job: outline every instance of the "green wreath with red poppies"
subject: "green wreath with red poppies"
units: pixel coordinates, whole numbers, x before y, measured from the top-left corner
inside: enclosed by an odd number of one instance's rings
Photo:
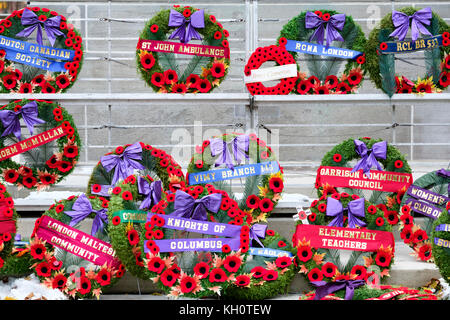
[[[450,232],[442,230],[436,230],[436,226],[443,224],[450,225],[450,202],[449,202],[439,216],[433,223],[433,227],[431,235],[432,243],[432,248],[433,252],[434,262],[438,268],[440,273],[446,282],[450,284],[450,248],[448,247],[448,243],[450,243]],[[447,241],[447,246],[447,247],[441,245],[440,246],[439,241],[443,241],[441,242]],[[437,242],[436,244],[436,239],[441,239]]]
[[[253,300],[261,300],[271,298],[279,295],[288,293],[291,283],[295,275],[293,257],[286,254],[277,257],[273,257],[253,255],[249,255],[243,269],[243,274],[236,277],[234,284],[226,289],[223,295],[224,299]],[[262,249],[270,251],[270,249],[282,250],[290,254],[294,255],[295,251],[290,242],[272,229],[266,229],[266,234],[264,239],[260,239],[261,244],[263,245]],[[254,240],[252,244],[257,244]]]
[[[74,50],[74,55],[73,60],[67,61],[64,65],[65,71],[52,72],[32,66],[27,65],[7,59],[5,50],[0,49],[0,93],[61,93],[67,91],[74,85],[83,64],[83,46],[81,34],[73,25],[69,23],[65,17],[57,12],[46,8],[34,7],[27,7],[22,9],[13,11],[9,16],[0,21],[0,35],[6,37],[23,41],[27,41],[36,36],[36,31],[24,38],[16,35],[30,25],[22,25],[21,21],[24,10],[29,10],[38,17],[41,26],[37,26],[45,37],[46,31],[43,24],[49,19],[60,17],[60,23],[57,31],[64,34],[56,37],[53,47],[63,49]]]
[[[173,237],[181,237],[175,231],[164,228],[164,221],[155,215],[145,223],[133,223],[122,221],[119,216],[113,213],[123,210],[137,210],[142,197],[138,192],[135,175],[128,180],[116,186],[110,201],[108,212],[111,228],[110,234],[114,242],[114,248],[128,270],[143,279],[151,279],[164,292],[171,298],[186,297],[198,298],[219,295],[242,273],[242,267],[245,261],[249,247],[249,228],[243,219],[243,214],[236,215],[236,210],[230,210],[222,209],[225,204],[235,209],[238,209],[237,203],[227,196],[227,192],[197,185],[179,189],[187,193],[196,199],[200,199],[210,194],[218,193],[222,195],[221,207],[217,213],[213,213],[207,210],[208,221],[232,224],[242,226],[240,237],[240,249],[232,252],[228,245],[224,245],[221,252],[214,253],[206,251],[197,253],[192,259],[198,261],[190,266],[188,271],[179,266],[177,259],[183,259],[172,252],[166,253],[160,253],[159,248],[153,240],[169,239]],[[162,196],[162,200],[152,207],[149,212],[164,215],[168,215],[174,211],[175,193],[165,192]],[[144,255],[146,244],[149,252]]]
[[[4,272],[3,268],[5,264],[11,257],[14,247],[14,241],[17,228],[17,220],[19,216],[16,211],[14,205],[14,201],[11,196],[6,189],[5,185],[0,183],[0,213],[1,219],[0,224],[5,224],[5,229],[11,230],[0,234],[0,274]]]
[[[44,132],[61,126],[66,134],[56,139],[56,143],[53,142],[34,147],[20,154],[24,158],[17,161],[10,157],[0,162],[1,176],[5,182],[18,186],[20,188],[26,188],[30,190],[44,190],[61,181],[72,172],[80,156],[81,141],[72,116],[62,107],[56,102],[40,100],[30,100],[25,99],[14,101],[2,107],[0,112],[7,110],[15,113],[19,112],[22,107],[30,103],[37,103],[37,117],[45,122],[39,125],[39,127],[35,126],[34,131]],[[0,150],[12,145],[21,141],[15,134],[11,133],[0,138]],[[0,132],[5,132],[4,124],[0,120]]]
[[[386,218],[390,225],[395,225],[399,223],[399,214],[401,201],[406,191],[406,187],[394,193],[389,193],[374,191],[368,201],[374,204],[383,211]],[[354,138],[350,138],[335,146],[330,151],[326,153],[321,162],[321,166],[344,167],[351,167],[350,161],[361,158],[355,150]],[[391,172],[408,173],[412,173],[411,169],[404,155],[395,147],[388,143],[387,146],[386,159],[377,159],[385,171]],[[319,197],[323,194],[329,194],[338,190],[334,186],[326,185],[320,185],[316,182],[317,193]],[[371,148],[376,143],[382,141],[382,139],[371,139],[369,136],[357,139],[366,143],[367,148]],[[362,197],[362,190],[353,188],[341,188],[350,194],[356,194]]]
[[[106,290],[114,285],[126,272],[122,263],[117,268],[107,265],[97,266],[84,259],[52,245],[36,236],[36,232],[39,227],[43,216],[48,216],[65,224],[69,224],[72,219],[65,211],[71,211],[73,205],[79,196],[71,196],[66,199],[61,200],[52,205],[42,216],[36,220],[34,229],[29,243],[24,254],[28,256],[32,263],[31,268],[36,275],[44,285],[50,288],[57,289],[74,299],[97,298]],[[90,196],[88,198],[93,210],[100,210],[108,207],[109,201],[102,197]],[[99,229],[94,237],[109,243],[108,229],[109,225],[104,225],[104,227]],[[95,217],[95,213],[91,213],[88,217],[91,218]],[[73,228],[77,229],[81,226],[77,224]]]
[[[307,55],[305,66],[300,65],[300,70],[307,69],[310,74],[300,71],[299,75],[292,92],[296,94],[345,94],[356,93],[358,88],[362,85],[365,69],[366,58],[364,54],[352,59],[348,60],[341,75],[336,75],[343,60],[344,59],[333,57],[324,61],[320,55]],[[305,17],[308,11],[304,11],[284,25],[277,40],[280,46],[285,46],[288,39],[304,42],[308,42],[315,29],[306,28],[305,23]],[[366,41],[365,35],[360,26],[356,24],[351,16],[346,15],[343,29],[339,31],[344,41],[334,43],[339,43],[341,47],[361,52],[364,52]],[[313,12],[321,19],[326,21],[339,12],[332,10],[317,10]],[[299,52],[290,52],[294,59],[298,61]]]
[[[376,252],[366,252],[350,250],[351,254],[345,266],[341,264],[339,250],[331,249],[316,248],[312,247],[308,239],[299,237],[295,233],[292,240],[296,249],[295,262],[300,271],[310,282],[317,281],[333,282],[339,280],[362,280],[367,281],[374,273],[382,280],[389,276],[389,271],[394,261],[394,248],[389,246],[385,247],[381,246]],[[361,198],[355,194],[351,195],[345,192],[336,192],[330,195],[323,195],[319,199],[312,202],[310,209],[311,213],[306,218],[308,224],[325,226],[332,222],[333,217],[326,215],[327,207],[327,198],[332,197],[341,203],[343,207],[347,207],[349,202]],[[392,227],[388,222],[382,211],[365,199],[364,204],[364,217],[360,219],[365,223],[364,230],[391,231]],[[343,227],[352,230],[356,229],[348,227],[348,218],[344,215],[344,220]],[[298,220],[297,225],[303,224],[303,220]]]
[[[137,48],[136,50],[136,62],[138,71],[142,78],[155,92],[162,93],[208,93],[213,91],[226,77],[230,63],[230,58],[222,58],[202,56],[197,55],[193,57],[185,68],[182,73],[173,52],[153,52]],[[143,30],[139,36],[140,40],[148,40],[167,41],[169,34],[176,30],[176,27],[169,27],[169,17],[172,10],[182,14],[188,22],[193,14],[200,10],[189,6],[174,6],[172,9],[162,10],[147,22]],[[203,45],[227,48],[229,47],[228,37],[229,33],[216,18],[216,17],[205,12],[203,17],[204,21],[204,28],[199,28],[195,30],[203,37],[202,42]]]
[[[283,174],[283,170],[280,166],[280,171],[274,173],[245,177],[245,182],[243,185],[243,194],[242,198],[239,202],[239,209],[245,213],[247,223],[252,224],[266,220],[269,216],[281,198],[282,193],[284,189]],[[206,139],[202,144],[195,147],[195,153],[190,162],[187,169],[187,178],[192,173],[200,173],[214,168],[215,161],[221,154],[216,154],[212,156],[210,143],[210,139]],[[248,150],[246,153],[251,163],[260,163],[276,161],[276,157],[270,146],[267,145],[265,141],[260,138],[256,134],[252,133],[248,135]],[[227,191],[231,198],[235,198],[230,185],[225,181],[216,181],[208,185],[208,187]],[[239,133],[232,133],[214,137],[229,142],[236,138],[244,135]],[[239,168],[238,164],[233,168]]]
[[[423,25],[433,36],[441,34],[443,38],[442,46],[431,50],[424,50],[425,54],[424,59],[427,72],[422,78],[418,76],[417,80],[411,80],[402,75],[398,75],[395,71],[395,59],[394,54],[385,54],[381,53],[388,48],[387,42],[391,41],[395,38],[389,36],[395,29],[392,19],[392,14],[390,13],[383,17],[378,25],[370,33],[365,49],[367,61],[366,67],[371,79],[375,86],[391,96],[395,93],[431,93],[440,92],[450,85],[450,60],[449,56],[450,50],[450,26],[436,13],[432,11],[432,17],[429,25]],[[410,16],[416,13],[421,8],[409,7],[398,9],[398,11]]]
[[[176,162],[172,156],[161,149],[156,148],[148,144],[141,142],[137,142],[141,145],[142,151],[141,156],[141,160],[137,161],[146,169],[140,171],[141,175],[148,175],[155,179],[161,180],[164,190],[169,190],[173,192],[177,189],[185,186],[185,178],[181,166]],[[103,166],[101,161],[94,167],[88,182],[88,186],[86,192],[88,195],[101,193],[103,184],[111,187],[107,194],[103,194],[106,198],[111,193],[113,185],[112,184],[115,168],[109,171]],[[104,155],[121,155],[132,144],[127,144],[125,145],[116,147],[113,151],[107,153]]]

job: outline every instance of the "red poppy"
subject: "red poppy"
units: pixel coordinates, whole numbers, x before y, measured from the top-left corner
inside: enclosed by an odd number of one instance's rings
[[[154,73],[151,78],[151,83],[156,86],[158,87],[162,87],[165,83],[165,78],[163,73]]]
[[[317,208],[319,212],[325,213],[323,212],[325,212],[327,207],[326,203],[320,203]]]
[[[439,80],[439,82],[441,86],[446,87],[450,84],[450,78],[449,73],[444,71],[444,73],[443,71]]]
[[[367,271],[365,267],[360,265],[355,265],[351,270],[350,274],[358,276],[355,278],[359,280],[364,280],[367,275]]]
[[[329,94],[329,88],[328,90],[327,86],[323,85],[324,86],[319,86],[314,88],[314,92],[317,94]]]
[[[249,276],[245,275],[240,275],[236,277],[235,284],[240,287],[244,287],[248,285],[249,285],[251,280]]]
[[[0,60],[0,73],[3,72],[4,68],[4,60]],[[0,51],[4,51],[5,50],[0,50]],[[1,55],[3,55],[2,53]]]
[[[207,79],[200,79],[198,83],[197,89],[202,93],[206,93],[210,91],[212,87],[212,86],[209,80]]]
[[[313,268],[308,274],[308,278],[311,282],[314,281],[321,281],[323,279],[323,275],[320,269],[318,268]]]
[[[56,90],[50,83],[46,82],[44,82],[42,86],[42,93],[55,93],[56,91]]]
[[[157,32],[159,28],[158,25],[154,24],[150,27],[150,31],[153,33],[156,33]]]
[[[268,229],[267,228],[266,234],[269,236],[274,236],[275,234],[274,230]]]
[[[402,160],[396,160],[394,163],[395,168],[399,168],[398,169],[403,167],[404,164]]]
[[[312,258],[313,254],[310,247],[302,245],[298,247],[297,253],[297,257],[298,257],[300,261],[305,262],[309,261]]]
[[[327,89],[332,89],[336,87],[337,86],[339,82],[338,78],[334,75],[328,75],[325,80],[325,85],[329,88]]]
[[[383,226],[384,224],[384,219],[381,217],[377,217],[379,218],[376,218],[375,222],[377,226]]]
[[[391,255],[388,253],[384,251],[378,250],[377,253],[375,260],[376,264],[382,267],[388,267],[391,261]]]
[[[318,10],[317,10],[313,12],[315,13],[315,14],[321,18],[322,18],[322,12]]]
[[[34,259],[38,260],[42,260],[44,258],[46,251],[46,249],[44,245],[39,243],[35,244],[33,244],[30,248],[30,253],[33,258]]]
[[[196,286],[196,281],[192,277],[186,276],[180,281],[181,292],[184,293],[188,293],[194,290]]]
[[[336,88],[336,92],[342,94],[347,94],[351,90],[350,86],[346,83],[344,82],[342,82],[338,84]]]
[[[309,222],[313,222],[315,221],[317,216],[316,213],[312,212],[309,216],[308,214],[308,220]]]
[[[28,177],[24,177],[22,182],[25,187],[30,188],[34,187],[37,183],[37,179],[35,177],[31,176],[26,176]]]
[[[55,207],[55,211],[58,213],[61,213],[64,209],[65,208],[63,204],[60,204]]]
[[[317,84],[318,85],[320,84],[320,80],[315,76],[310,76],[308,79],[309,83],[313,86]]]
[[[297,86],[297,92],[300,94],[307,94],[308,92],[312,87],[311,83],[307,80],[303,80],[299,82]]]
[[[389,224],[394,225],[396,225],[397,224],[399,220],[397,211],[392,210],[384,212],[384,215]]]
[[[367,211],[371,214],[375,214],[377,211],[377,207],[373,205],[369,205],[371,206],[368,206]]]
[[[65,275],[59,274],[55,276],[52,281],[52,288],[55,289],[62,289],[65,287],[67,280],[68,279],[64,276]]]
[[[74,157],[78,156],[78,147],[75,145],[69,145],[65,147],[63,153],[67,158],[76,158]]]
[[[198,82],[199,84],[200,77],[198,75],[194,74],[191,74],[187,77],[186,82],[186,86],[187,84],[189,88],[197,88]]]
[[[80,294],[84,295],[89,293],[91,289],[91,283],[89,279],[87,277],[83,276],[79,278],[77,282],[77,290]]]
[[[432,248],[429,244],[425,244],[421,246],[420,247],[418,251],[419,258],[424,261],[428,261],[432,256]]]
[[[59,88],[63,89],[69,86],[70,82],[68,77],[66,75],[62,74],[56,78],[56,84]]]
[[[279,193],[283,191],[284,185],[283,186],[283,181],[281,178],[277,177],[272,177],[269,181],[269,188],[273,190],[275,193]]]
[[[332,278],[330,277],[332,277],[336,274],[337,268],[333,263],[329,262],[327,262],[322,266],[321,271],[324,276]]]
[[[413,223],[413,217],[409,214],[404,214],[400,216],[400,220],[405,224],[403,225],[412,225]]]
[[[278,276],[278,272],[275,270],[266,270],[265,274],[263,276],[263,280],[268,281],[272,281],[277,280]]]
[[[169,69],[164,72],[165,83],[170,85],[178,81],[178,77],[176,71]]]
[[[397,92],[400,93],[412,93],[412,87],[404,84],[405,85],[403,85],[399,88]]]
[[[151,69],[154,65],[155,63],[155,59],[151,53],[147,53],[143,55],[142,55],[140,59],[140,62],[143,68],[149,70],[147,69]]]
[[[274,205],[271,199],[267,198],[264,198],[260,200],[259,205],[259,209],[263,212],[269,212],[273,210]]]
[[[5,88],[10,90],[14,88],[17,84],[17,79],[15,74],[7,74],[9,75],[5,75],[2,79],[3,84]]]
[[[216,78],[220,78],[224,76],[225,74],[225,67],[223,63],[216,62],[215,64],[214,62],[210,70],[211,71],[211,75]]]
[[[150,259],[147,264],[147,267],[150,271],[155,272],[159,274],[162,272],[165,266],[164,262],[161,258],[157,257],[154,257]],[[150,242],[149,240],[147,243]]]
[[[212,23],[216,23],[216,19],[214,15],[210,15],[209,18]]]
[[[43,277],[49,277],[51,274],[51,267],[49,263],[44,261],[44,262],[39,263],[36,267],[36,271],[38,276]]]
[[[406,226],[401,230],[400,237],[403,239],[406,244],[410,243],[413,241],[413,237],[412,228],[411,226]]]
[[[362,79],[362,75],[360,71],[354,70],[349,73],[348,78],[347,78],[350,85],[356,85],[360,83]]]
[[[413,234],[413,240],[412,238],[413,243],[418,243],[424,241],[428,239],[428,235],[427,234],[424,230],[420,229],[417,229]]]
[[[356,62],[359,64],[364,64],[366,60],[365,57],[364,53],[363,55],[361,55],[356,58]]]
[[[384,50],[383,51],[387,49],[388,47],[387,43],[383,42],[381,42],[379,48],[380,46],[380,50]]]
[[[236,256],[228,256],[224,261],[224,268],[229,272],[233,273],[238,271],[241,265],[241,260]]]
[[[132,229],[127,232],[127,236],[129,244],[133,246],[138,244],[139,242],[139,236],[136,230]]]
[[[177,276],[172,270],[168,269],[161,274],[161,275],[160,279],[163,285],[168,287],[172,287],[175,283],[177,280]]]
[[[190,9],[187,8],[183,10],[183,13],[182,13],[185,18],[186,18],[190,17],[192,13]]]
[[[253,274],[253,278],[257,279],[260,278],[261,278],[265,275],[267,271],[264,267],[260,266],[255,266],[257,267],[252,268],[250,272]]]
[[[178,84],[174,84],[172,87],[172,91],[170,92],[174,93],[178,93],[182,94],[187,92],[187,88],[185,84],[181,84],[182,83]]]
[[[282,257],[278,257],[275,261],[276,266],[279,268],[284,268],[289,267],[292,263],[292,259],[290,257],[286,256],[280,256]]]
[[[338,163],[341,162],[342,158],[343,157],[339,154],[337,153],[333,155],[333,160]]]
[[[209,281],[213,283],[216,282],[224,282],[228,279],[224,270],[219,268],[214,268],[216,269],[212,269],[209,276]]]
[[[215,39],[217,40],[222,38],[222,33],[220,31],[216,31],[214,34],[214,39]]]
[[[403,205],[401,208],[401,212],[404,214],[409,214],[411,209],[410,208],[408,205]]]
[[[205,278],[208,276],[210,268],[208,263],[204,262],[200,262],[196,264],[194,268],[194,274],[199,276],[201,280],[202,279]]]
[[[5,181],[12,183],[16,182],[19,176],[19,173],[14,169],[8,169],[10,170],[6,170],[3,174]]]
[[[427,93],[431,93],[432,92],[432,88],[430,84],[428,83],[423,83],[419,84],[416,88],[417,92]]]
[[[101,286],[105,286],[110,284],[111,282],[111,274],[107,269],[103,268],[97,273],[96,280]]]
[[[329,20],[331,16],[330,17],[330,13],[325,13],[322,15],[322,19],[325,21],[328,21]]]
[[[122,194],[122,198],[127,201],[132,200],[133,198],[132,193],[129,191],[124,191]]]
[[[33,89],[31,85],[32,84],[26,83],[22,83],[19,89],[19,93],[32,93]]]

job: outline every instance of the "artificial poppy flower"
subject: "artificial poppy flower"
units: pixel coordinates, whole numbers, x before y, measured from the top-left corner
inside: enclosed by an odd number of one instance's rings
[[[398,90],[397,92],[400,93],[412,93],[412,87],[407,85],[402,85]]]
[[[318,268],[313,268],[308,274],[308,278],[311,282],[314,281],[321,281],[323,279],[323,275],[320,269]]]
[[[68,77],[66,75],[62,74],[56,78],[56,84],[59,88],[63,89],[69,86],[70,82]]]
[[[0,73],[2,73],[4,69],[4,60],[0,60]],[[4,50],[0,50],[1,51],[5,52],[4,51]]]
[[[428,239],[428,235],[427,234],[424,230],[420,229],[417,229],[413,234],[413,243],[418,243],[424,241]]]
[[[395,168],[399,168],[398,169],[402,168],[404,164],[402,160],[396,160],[394,163]]]
[[[186,79],[186,85],[190,88],[197,88],[198,82],[199,84],[200,77],[198,75],[194,74],[190,74]]]
[[[264,198],[260,200],[259,205],[259,209],[263,212],[269,212],[273,210],[274,205],[271,199],[267,198]]]
[[[336,153],[336,154],[333,155],[333,160],[338,163],[342,161],[342,157],[341,154]]]
[[[28,83],[22,83],[19,88],[19,93],[32,93],[33,89],[32,85]]]
[[[175,273],[169,269],[166,269],[161,275],[160,280],[164,286],[168,287],[172,287],[175,283],[177,281],[177,277]]]
[[[50,83],[46,82],[45,81],[41,87],[42,87],[42,93],[55,93],[56,91],[56,90]]]
[[[283,191],[284,185],[283,186],[283,181],[281,178],[277,177],[271,177],[269,181],[269,188],[273,190],[275,193],[279,193]]]
[[[176,83],[178,81],[178,77],[177,72],[171,69],[167,69],[169,70],[164,71],[164,75],[165,83],[169,85]]]
[[[211,75],[216,78],[220,78],[224,76],[225,74],[225,67],[224,63],[218,62],[214,62],[210,70],[211,71]]]
[[[324,13],[322,16],[322,18],[324,21],[328,21],[329,20],[331,16],[330,13]]]
[[[275,270],[267,270],[263,276],[263,280],[268,281],[273,281],[277,279],[278,277],[278,272]]]
[[[322,274],[327,277],[332,277],[336,274],[337,268],[333,263],[329,262],[328,262],[324,264],[321,269]]]
[[[140,56],[140,62],[143,68],[148,70],[152,68],[153,67],[155,63],[155,59],[151,53],[147,53]]]
[[[67,282],[67,278],[62,274],[59,274],[55,276],[52,281],[52,288],[55,289],[63,289],[65,286]]]
[[[89,279],[87,277],[83,276],[76,281],[77,285],[77,290],[80,294],[84,295],[89,293],[91,289],[91,283]]]
[[[319,85],[320,85],[320,80],[315,76],[310,76],[307,80],[312,86]]]
[[[428,261],[432,256],[432,248],[429,244],[425,244],[421,246],[419,246],[421,247],[417,250],[419,258],[424,261]]]
[[[106,268],[102,268],[98,273],[95,279],[101,286],[105,286],[110,284],[111,282],[111,274]]]
[[[197,89],[202,93],[206,93],[210,91],[212,87],[212,86],[209,80],[207,79],[200,79],[198,84]]]
[[[377,212],[377,207],[373,205],[369,205],[367,209],[368,212],[373,215],[374,214]]]
[[[236,256],[229,256],[227,257],[226,257],[223,264],[225,269],[230,273],[237,272],[241,265],[241,260]]]
[[[309,261],[312,258],[313,254],[310,247],[305,245],[300,245],[297,250],[297,257],[298,257],[300,261],[305,262]]]
[[[212,269],[209,275],[209,281],[213,283],[216,282],[224,282],[227,280],[227,276],[224,270],[219,268],[215,268],[213,269]]]
[[[377,250],[377,254],[375,260],[376,264],[379,266],[384,267],[388,267],[391,261],[391,255],[387,252],[383,250]]]
[[[172,88],[171,92],[174,93],[178,93],[182,94],[187,92],[187,88],[185,84],[180,83],[180,84],[177,83],[173,85]]]
[[[328,89],[332,89],[336,87],[337,86],[339,82],[338,78],[334,75],[331,75],[327,76],[324,83]]]
[[[425,80],[418,81],[415,87],[416,91],[419,93],[431,93],[434,86],[433,82],[429,79],[423,79]]]
[[[61,172],[66,172],[70,171],[73,167],[71,163],[66,161],[59,161],[57,165],[57,169]]]
[[[325,86],[318,86],[314,88],[314,92],[317,94],[329,94],[329,89]]]
[[[164,262],[161,258],[157,257],[154,257],[150,259],[147,264],[147,267],[150,271],[155,272],[159,274],[162,272],[165,266]],[[149,242],[151,241],[147,241],[147,243]]]
[[[309,222],[313,222],[315,221],[317,216],[316,213],[312,212],[312,213],[308,215],[308,220]]]
[[[389,224],[394,225],[396,225],[397,224],[399,220],[397,211],[391,210],[384,212],[384,215]]]
[[[127,232],[127,236],[129,244],[133,246],[138,244],[139,242],[139,236],[136,230],[132,229]]]
[[[346,94],[351,91],[351,89],[347,83],[343,82],[342,82],[338,84],[336,88],[336,92],[340,94]]]
[[[235,284],[239,287],[245,287],[249,285],[251,280],[249,276],[245,275],[240,275],[236,277]]]
[[[159,28],[158,25],[154,24],[150,27],[150,31],[153,33],[156,33],[157,32]]]
[[[44,245],[40,243],[36,243],[30,246],[30,253],[33,258],[34,259],[38,260],[42,260],[44,258],[46,251],[46,249]]]
[[[250,272],[253,274],[253,278],[257,279],[260,278],[261,278],[265,275],[267,271],[264,267],[260,266],[255,266],[257,267],[252,268]]]
[[[51,268],[49,264],[49,263],[44,261],[44,262],[39,263],[36,267],[36,271],[38,276],[43,277],[49,277],[51,274]]]
[[[387,43],[383,42],[379,44],[381,45],[379,46],[380,50],[384,51],[384,49],[385,51],[388,47]]]
[[[275,261],[276,266],[279,268],[284,268],[289,267],[292,263],[292,258],[291,258],[287,256],[280,256],[282,257],[278,257]]]
[[[412,229],[410,226],[406,226],[401,230],[400,235],[401,239],[403,239],[406,244],[411,243],[413,240],[413,234]]]
[[[34,187],[37,183],[37,179],[35,177],[31,176],[26,176],[28,177],[24,177],[22,183],[25,187],[30,188]]]
[[[158,87],[162,87],[165,83],[165,78],[163,73],[154,73],[151,78],[151,83],[156,86]]]
[[[122,193],[122,197],[124,201],[125,200],[128,201],[133,199],[132,193],[129,191],[125,191]]]
[[[359,64],[364,64],[366,60],[365,58],[365,54],[364,54],[362,55],[361,55],[356,58],[356,62]]]
[[[246,203],[247,207],[251,209],[255,209],[259,207],[259,197],[255,195],[251,195],[247,197]]]
[[[216,17],[213,15],[209,15],[209,18],[212,23],[216,23]]]
[[[44,77],[44,75],[42,74],[40,75],[39,75],[33,78],[31,81],[33,84],[40,86],[45,82]]]
[[[384,219],[381,217],[377,217],[379,218],[376,218],[375,222],[377,226],[383,226],[384,224]]]
[[[218,40],[222,38],[222,33],[220,31],[216,31],[213,36],[214,38],[214,39]]]
[[[280,240],[279,242],[278,240],[277,246],[283,248],[281,247],[286,247],[287,245],[284,241]]]
[[[357,276],[356,279],[359,280],[364,280],[367,274],[367,270],[364,266],[358,265],[352,267],[350,274],[352,275],[356,275]]]
[[[10,90],[14,88],[17,84],[17,79],[15,75],[16,74],[7,74],[9,75],[5,75],[2,79],[3,84],[6,89]]]
[[[3,176],[6,182],[12,183],[16,182],[19,176],[19,173],[14,169],[10,169],[3,172]]]
[[[189,18],[190,17],[192,13],[190,9],[187,8],[183,10],[183,13],[182,13],[185,18]]]
[[[299,82],[297,86],[297,92],[300,94],[307,94],[308,92],[312,87],[311,83],[307,80],[303,80]]]
[[[341,196],[339,193],[333,193],[331,196],[332,198],[336,200],[340,200]]]
[[[76,158],[74,157],[78,156],[78,147],[75,145],[69,145],[64,148],[63,155],[68,158]]]
[[[404,223],[405,227],[407,225],[412,225],[413,223],[413,217],[409,214],[403,214],[400,216],[400,220]]]
[[[350,85],[356,85],[360,83],[362,79],[362,73],[357,69],[355,69],[350,71],[348,76],[347,79]]]
[[[323,213],[325,212],[327,207],[326,203],[320,203],[317,208],[319,212]]]
[[[196,264],[194,268],[194,274],[200,277],[200,279],[206,278],[208,276],[210,268],[208,263],[204,262],[200,262]]]
[[[60,213],[65,210],[63,209],[65,208],[63,204],[58,204],[55,208],[56,213]]]
[[[194,290],[197,286],[196,280],[194,278],[187,276],[186,276],[181,279],[180,284],[181,292],[184,293],[188,293]]]

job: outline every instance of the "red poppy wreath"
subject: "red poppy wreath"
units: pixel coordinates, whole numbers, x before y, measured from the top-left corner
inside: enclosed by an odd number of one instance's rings
[[[284,95],[289,94],[294,89],[298,76],[297,66],[293,57],[283,46],[270,45],[272,46],[260,47],[253,52],[244,68],[244,81],[249,92],[253,95]],[[263,68],[259,68],[265,63],[269,61],[273,61],[276,63],[276,67]],[[278,84],[268,87],[266,87],[262,82],[277,80]]]
[[[31,268],[41,281],[47,287],[60,290],[74,299],[99,297],[104,291],[114,285],[125,274],[125,268],[117,258],[114,248],[109,244],[107,210],[110,201],[104,198],[82,194],[78,196],[73,196],[55,203],[36,221],[29,245],[27,254],[31,256]],[[85,218],[92,218],[92,225],[84,232],[86,222]]]
[[[14,201],[10,195],[7,191],[5,186],[0,183],[0,274],[4,272],[2,269],[4,266],[6,261],[10,258],[13,251],[15,238],[17,227],[17,223],[18,215],[14,207]]]
[[[293,92],[297,94],[342,94],[355,93],[362,83],[365,70],[365,61],[364,49],[366,38],[360,26],[355,23],[352,17],[332,10],[317,10],[313,11],[304,11],[289,21],[283,28],[278,39],[279,45],[289,51],[296,61],[300,61],[300,55],[304,57],[300,69],[299,77],[295,84]],[[343,61],[347,61],[341,75],[338,75]],[[306,69],[310,74],[301,72]]]
[[[210,93],[226,78],[230,61],[230,53],[228,40],[229,32],[217,21],[215,16],[206,13],[203,9],[199,9],[188,6],[174,6],[171,10],[162,10],[147,22],[144,29],[140,35],[136,50],[136,58],[137,68],[142,78],[155,92],[164,93]],[[194,56],[183,67],[176,57],[179,55]],[[201,43],[196,42],[192,40],[200,40]]]
[[[180,189],[173,193],[162,194],[162,200],[148,210],[139,210],[138,207],[143,198],[135,184],[125,182],[117,186],[117,192],[111,198],[108,214],[112,227],[112,236],[115,240],[114,245],[119,255],[123,255],[123,260],[128,270],[138,271],[136,275],[151,280],[170,297],[200,297],[220,295],[223,290],[234,282],[241,273],[249,248],[251,230],[244,221],[242,215],[236,216],[237,203],[229,198],[225,192],[220,190],[211,190],[202,186],[192,186]],[[232,209],[222,209],[224,203],[231,204]]]
[[[236,198],[232,191],[232,185],[240,182],[244,191],[241,200],[238,201],[239,207],[246,215],[246,222],[252,224],[266,220],[272,212],[280,199],[284,189],[283,176],[283,170],[276,159],[275,154],[265,141],[259,138],[253,133],[249,134],[231,133],[205,140],[201,146],[196,146],[194,155],[187,169],[188,185],[202,185],[212,189],[216,188],[227,191],[228,195],[234,199]]]
[[[327,196],[323,196],[318,200],[313,201],[310,209],[311,213],[305,218],[298,221],[296,230],[292,239],[297,251],[295,261],[300,270],[311,283],[321,287],[330,282],[345,281],[348,285],[361,286],[367,282],[377,284],[382,279],[389,276],[389,271],[393,263],[395,242],[391,231],[391,227],[381,210],[363,198],[356,195],[350,195],[346,192],[336,193]],[[346,264],[341,260],[345,252],[348,258]]]
[[[66,91],[75,83],[83,62],[83,47],[81,35],[62,15],[46,8],[28,7],[23,9],[15,11],[0,22],[0,92],[5,93],[58,93]]]
[[[11,102],[0,109],[0,168],[2,178],[8,183],[16,185],[20,188],[43,190],[61,181],[74,170],[75,165],[79,159],[81,142],[72,117],[65,109],[55,102],[39,100],[29,100],[25,99]],[[22,136],[21,126],[23,122],[26,126],[26,134]]]

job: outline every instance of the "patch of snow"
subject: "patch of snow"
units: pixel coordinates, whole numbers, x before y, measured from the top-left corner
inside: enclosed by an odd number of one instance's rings
[[[68,300],[68,297],[59,290],[57,289],[51,289],[40,283],[39,279],[33,274],[24,278],[9,278],[7,282],[0,282],[0,299],[5,300],[5,299],[26,300]]]

